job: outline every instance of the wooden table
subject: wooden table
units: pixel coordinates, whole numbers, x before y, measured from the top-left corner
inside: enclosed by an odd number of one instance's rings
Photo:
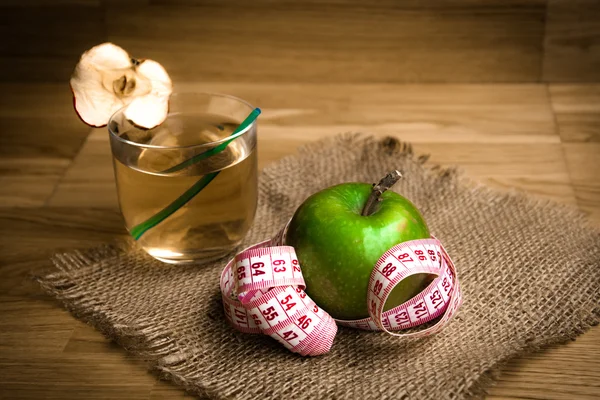
[[[241,97],[264,109],[259,124],[259,158],[261,167],[295,151],[298,146],[338,132],[354,131],[378,136],[391,135],[412,143],[417,153],[430,153],[432,162],[463,167],[468,175],[497,188],[527,192],[534,196],[577,206],[600,225],[600,86],[599,53],[597,43],[599,4],[592,0],[564,1],[526,0],[478,2],[407,2],[403,9],[388,1],[373,8],[354,0],[315,2],[278,7],[268,0],[246,3],[227,1],[224,7],[184,0],[171,7],[164,1],[129,1],[125,11],[117,1],[62,1],[58,6],[31,9],[16,1],[0,8],[0,30],[8,39],[0,51],[0,157],[0,399],[85,398],[169,399],[186,397],[183,392],[147,373],[144,365],[73,317],[39,289],[28,276],[50,266],[48,258],[55,251],[93,246],[125,234],[117,203],[106,130],[92,130],[76,118],[71,106],[71,94],[66,82],[79,52],[108,38],[144,56],[162,60],[172,74],[178,91],[220,91]],[[591,399],[600,397],[600,328],[595,327],[575,341],[507,362],[488,399]],[[221,28],[235,22],[231,31]]]

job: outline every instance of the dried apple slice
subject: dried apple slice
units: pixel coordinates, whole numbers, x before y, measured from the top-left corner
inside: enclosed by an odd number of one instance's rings
[[[157,62],[150,60],[138,60],[131,58],[125,50],[111,43],[105,43],[94,47],[83,54],[76,66],[70,81],[71,88],[73,92],[75,110],[83,121],[89,125],[99,127],[106,125],[111,116],[123,106],[131,104],[126,113],[126,117],[135,125],[143,128],[150,129],[162,123],[167,116],[169,97],[172,91],[172,83],[165,69]]]
[[[129,106],[125,111],[126,118],[132,121],[135,125],[149,129],[161,124],[166,118],[168,111],[169,99],[172,89],[172,83],[165,69],[158,63],[152,60],[143,60],[137,67],[137,71],[138,75],[153,83],[151,89],[147,94],[139,96],[133,99]]]

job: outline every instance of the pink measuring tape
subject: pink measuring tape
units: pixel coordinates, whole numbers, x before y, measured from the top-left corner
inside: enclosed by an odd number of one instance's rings
[[[238,330],[248,333],[262,333],[270,336],[292,351],[304,355],[316,356],[327,353],[332,346],[337,330],[337,324],[360,329],[377,331],[382,330],[392,335],[406,337],[424,337],[440,331],[450,320],[461,304],[461,292],[455,267],[439,240],[434,238],[415,240],[397,244],[383,254],[375,265],[370,278],[367,301],[370,318],[358,320],[336,320],[316,304],[304,291],[306,287],[294,248],[284,245],[287,226],[272,239],[254,245],[237,254],[226,266],[221,275],[220,284],[226,318]],[[403,304],[384,312],[384,305],[393,288],[401,281],[409,276],[420,273],[434,274],[436,278],[419,294]],[[436,318],[440,319],[433,325],[424,330],[408,333],[392,332],[421,325]]]

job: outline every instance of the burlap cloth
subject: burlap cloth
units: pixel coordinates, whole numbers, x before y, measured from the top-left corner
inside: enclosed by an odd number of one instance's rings
[[[268,336],[241,334],[226,324],[217,284],[224,261],[206,267],[190,266],[176,267],[163,265],[140,252],[111,246],[56,256],[57,270],[38,279],[44,288],[62,301],[75,316],[90,323],[131,352],[149,360],[152,368],[199,396],[213,398],[258,399],[459,399],[483,396],[501,363],[512,357],[574,337],[600,321],[600,235],[574,209],[512,193],[501,193],[470,181],[454,170],[427,166],[426,157],[413,155],[409,146],[389,138],[380,141],[367,137],[346,134],[303,148],[297,156],[288,157],[266,168],[260,178],[260,199],[255,223],[244,244],[250,244],[270,237],[280,229],[307,196],[330,185],[350,181],[375,182],[393,167],[402,171],[405,177],[393,189],[412,200],[421,210],[433,233],[442,241],[457,266],[465,301],[447,328],[436,336],[417,340],[405,340],[383,334],[340,328],[330,353],[313,359],[292,354]]]

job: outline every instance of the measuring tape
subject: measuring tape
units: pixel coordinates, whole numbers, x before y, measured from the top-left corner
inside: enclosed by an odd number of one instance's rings
[[[440,331],[452,318],[462,301],[459,283],[455,267],[440,241],[434,238],[407,241],[394,246],[384,253],[376,263],[370,278],[367,299],[369,318],[357,320],[335,320],[314,302],[304,291],[306,287],[294,248],[284,245],[287,226],[272,239],[254,245],[237,254],[226,266],[221,275],[220,283],[225,315],[230,324],[240,331],[247,333],[262,333],[270,336],[295,353],[313,356],[327,353],[332,345],[339,325],[366,330],[383,331],[395,336],[410,337],[425,337]],[[437,276],[422,292],[408,301],[388,311],[384,311],[385,302],[396,285],[409,276],[424,273]],[[438,318],[437,322],[426,329],[415,332],[405,333],[392,332],[421,325]]]

